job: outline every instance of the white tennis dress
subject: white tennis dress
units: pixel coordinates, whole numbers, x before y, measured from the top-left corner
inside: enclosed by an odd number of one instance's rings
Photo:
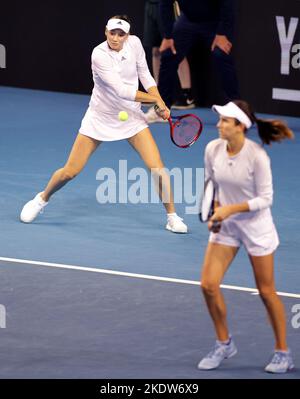
[[[243,243],[250,255],[257,256],[263,256],[271,253],[275,250],[279,243],[277,232],[274,225],[270,208],[273,200],[273,195],[272,176],[269,157],[263,148],[258,144],[253,141],[246,138],[243,146],[240,152],[234,156],[229,156],[227,150],[227,141],[222,139],[217,139],[210,142],[207,146],[205,152],[205,168],[206,178],[210,178],[214,181],[217,191],[217,199],[220,205],[225,205],[248,202],[250,211],[233,215],[223,221],[221,229],[219,233],[211,233],[209,240],[221,244],[238,247]]]
[[[83,119],[79,131],[82,134],[91,137],[100,141],[113,141],[128,138],[136,134],[148,126],[144,114],[141,109],[141,103],[134,101],[140,80],[145,90],[156,85],[155,81],[151,75],[148,68],[143,47],[139,38],[131,34],[124,43],[122,50],[118,52],[110,49],[106,41],[97,46],[92,53],[92,69],[94,86],[89,106]],[[124,122],[118,119],[118,115],[120,111],[126,111],[129,116],[128,120]]]

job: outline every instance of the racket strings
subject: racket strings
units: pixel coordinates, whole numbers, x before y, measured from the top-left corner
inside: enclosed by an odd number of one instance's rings
[[[187,117],[180,118],[177,120],[174,126],[173,134],[173,138],[175,142],[179,145],[187,145],[193,142],[198,135],[201,128],[201,124],[200,124],[199,120],[192,116],[185,116]]]

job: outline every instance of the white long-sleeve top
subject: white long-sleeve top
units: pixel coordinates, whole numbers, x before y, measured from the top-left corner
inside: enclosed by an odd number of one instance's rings
[[[110,49],[106,41],[97,46],[92,53],[92,67],[94,86],[90,103],[90,109],[99,113],[115,114],[122,110],[140,110],[142,104],[134,101],[140,80],[145,90],[156,85],[155,81],[151,75],[148,68],[143,47],[140,40],[137,36],[130,35],[124,43],[122,50],[118,52]]]
[[[248,202],[250,211],[264,215],[269,214],[273,199],[272,173],[271,172],[270,160],[264,149],[258,144],[253,141],[246,138],[243,146],[240,152],[234,156],[230,157],[227,151],[227,141],[222,139],[217,139],[210,142],[205,149],[205,171],[206,179],[211,178],[214,182],[217,190],[217,199],[221,205],[225,205],[239,203]]]

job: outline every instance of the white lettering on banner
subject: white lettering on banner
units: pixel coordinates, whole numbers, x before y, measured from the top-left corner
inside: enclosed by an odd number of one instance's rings
[[[288,29],[286,29],[284,17],[282,16],[276,16],[277,29],[278,31],[281,48],[281,74],[285,75],[289,75],[290,69],[290,65],[291,49],[295,35],[298,24],[299,18],[292,17],[290,20]]]
[[[280,100],[293,101],[300,102],[300,90],[295,90],[280,88],[273,88],[272,93],[272,98],[275,99]]]
[[[293,56],[291,64],[292,64],[293,68],[297,69],[300,68],[300,44],[295,44],[294,46],[293,44],[292,51],[294,53],[296,53],[297,54]]]
[[[2,68],[2,69],[6,68],[6,49],[4,45],[0,44],[0,68]]]
[[[281,48],[281,56],[280,73],[283,75],[290,75],[290,70],[291,66],[295,69],[300,69],[300,43],[293,44],[299,22],[299,18],[291,17],[287,25],[285,24],[285,20],[284,16],[276,16],[276,23],[279,36],[279,40]],[[275,100],[293,101],[300,102],[300,90],[281,88],[276,87],[272,89],[272,99]]]
[[[300,304],[294,304],[291,311],[294,313],[296,313],[293,317],[291,323],[292,323],[292,327],[296,329],[299,328],[300,328]]]

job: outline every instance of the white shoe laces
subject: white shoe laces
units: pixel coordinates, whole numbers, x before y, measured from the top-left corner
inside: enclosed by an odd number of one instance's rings
[[[286,360],[287,362],[288,360],[288,355],[287,353],[279,352],[275,352],[273,357],[271,361],[271,364],[279,364]]]
[[[212,351],[210,351],[206,357],[208,358],[212,358],[217,355],[223,355],[223,353],[227,350],[226,345],[218,343],[216,343]]]

